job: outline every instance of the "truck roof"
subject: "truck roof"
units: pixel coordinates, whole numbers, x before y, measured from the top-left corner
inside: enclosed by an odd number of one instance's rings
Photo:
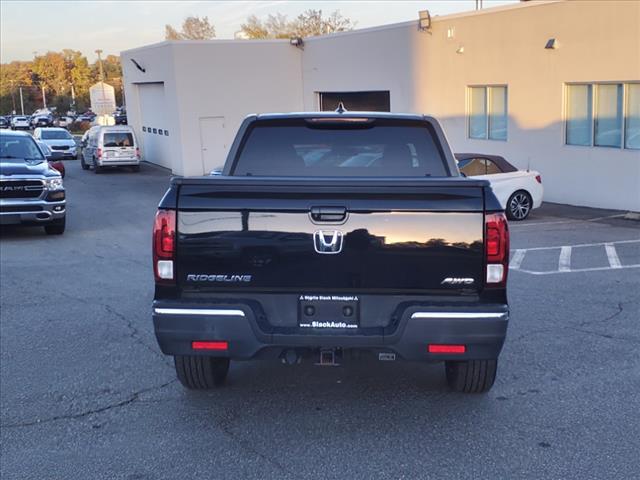
[[[301,118],[334,118],[338,119],[351,118],[374,118],[387,119],[410,120],[430,120],[430,116],[408,113],[396,113],[373,111],[351,111],[345,110],[341,112],[334,111],[310,112],[270,113],[262,114],[253,114],[246,117],[261,120],[294,119]]]

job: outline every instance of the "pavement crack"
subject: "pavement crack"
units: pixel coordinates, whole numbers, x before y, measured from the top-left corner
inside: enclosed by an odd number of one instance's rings
[[[237,414],[234,413],[228,417],[217,422],[215,426],[219,428],[221,432],[234,442],[243,450],[248,453],[257,457],[276,468],[277,470],[290,475],[295,474],[289,470],[277,460],[266,455],[251,445],[251,443],[234,433],[230,426],[237,417]]]
[[[35,426],[62,420],[69,420],[82,418],[90,415],[97,414],[119,408],[125,407],[139,400],[140,395],[150,392],[160,390],[176,382],[176,378],[162,384],[136,391],[126,398],[117,402],[105,405],[100,407],[88,409],[81,412],[55,416],[40,420],[40,419],[14,423],[4,424],[0,425],[1,428],[17,428]]]
[[[622,341],[639,345],[640,341],[636,340],[632,338],[618,336],[605,333],[602,333],[590,330],[574,327],[567,326],[566,328],[576,332],[582,333],[602,338],[609,340],[615,340]]]
[[[110,304],[101,304],[102,307],[110,314],[122,321],[130,332],[129,337],[136,342],[155,355],[161,358],[164,364],[170,367],[172,366],[167,356],[158,351],[144,342],[140,336],[138,328],[134,324],[132,320],[131,320],[123,314],[114,309]]]
[[[130,332],[128,336],[134,341],[155,355],[162,359],[163,363],[169,367],[172,367],[171,361],[163,354],[148,344],[140,337],[140,333],[138,329],[128,317],[118,311],[109,304],[105,303],[90,302],[84,298],[74,296],[64,292],[60,292],[61,295],[68,298],[79,302],[86,305],[98,305],[105,309],[107,313],[122,321]]]
[[[624,311],[623,304],[619,302],[617,305],[617,311],[603,319],[591,320],[587,320],[582,322],[578,324],[578,327],[583,327],[590,324],[607,322],[611,320],[612,320],[619,315]]]

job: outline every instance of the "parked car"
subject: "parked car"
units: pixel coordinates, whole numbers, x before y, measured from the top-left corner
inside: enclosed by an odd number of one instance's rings
[[[505,210],[509,219],[518,221],[526,219],[532,210],[540,207],[543,199],[543,187],[540,172],[527,170],[525,171],[519,170],[500,156],[475,153],[461,153],[455,155],[460,171],[468,177],[485,179],[489,181],[494,193]]]
[[[457,392],[487,392],[494,383],[499,354],[505,339],[509,315],[506,291],[509,255],[509,231],[504,212],[487,181],[461,177],[439,122],[429,116],[380,113],[344,112],[252,115],[243,122],[228,155],[222,174],[203,177],[174,177],[158,208],[153,231],[153,267],[156,286],[152,312],[156,337],[163,353],[174,356],[177,377],[187,389],[211,388],[225,381],[231,360],[274,358],[293,365],[308,357],[320,365],[336,365],[345,351],[368,351],[380,360],[408,360],[444,363],[448,385]],[[365,153],[377,157],[350,162]]]
[[[127,125],[127,115],[126,110],[122,109],[118,110],[115,111],[113,115],[114,119],[116,125]]]
[[[96,116],[93,112],[88,111],[76,117],[75,122],[92,122],[95,120]]]
[[[10,128],[10,123],[9,119],[3,116],[0,116],[0,129],[6,129]]]
[[[50,127],[48,128],[36,128],[34,132],[34,138],[46,144],[53,152],[60,152],[63,159],[77,159],[77,146],[74,138],[66,129],[57,127]]]
[[[65,116],[61,116],[56,119],[54,123],[57,127],[65,128],[69,128],[72,125],[74,121],[72,117]]]
[[[140,153],[134,132],[132,128],[128,126],[97,126],[89,130],[82,149],[81,161],[81,165],[84,170],[88,170],[92,167],[96,174],[101,173],[106,167],[120,167],[125,166],[129,167],[136,172],[140,170]]]
[[[60,173],[63,179],[65,176],[65,169],[64,164],[61,159],[62,157],[61,152],[57,151],[54,153],[44,142],[40,141],[36,141],[41,150],[48,162],[50,167],[54,169]]]
[[[11,120],[11,129],[16,130],[29,130],[30,126],[29,117],[23,116],[13,116]]]
[[[43,226],[47,234],[61,234],[65,231],[66,213],[65,192],[61,175],[58,171],[51,169],[42,152],[31,135],[25,132],[15,132],[4,130],[0,132],[0,224],[18,224],[36,226]]]
[[[52,114],[40,114],[32,116],[31,121],[31,127],[35,129],[39,127],[52,127],[54,124],[54,120]]]

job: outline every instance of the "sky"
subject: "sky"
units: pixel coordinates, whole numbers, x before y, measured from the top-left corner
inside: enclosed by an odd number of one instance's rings
[[[471,10],[475,9],[475,0],[367,1],[158,1],[151,0],[137,1],[112,0],[76,1],[28,1],[0,0],[0,62],[4,63],[16,60],[31,60],[34,55],[68,48],[81,51],[93,62],[96,49],[103,49],[104,55],[117,54],[128,49],[159,42],[164,40],[164,28],[167,23],[179,28],[185,17],[192,15],[207,16],[215,28],[217,38],[232,39],[249,14],[264,18],[269,14],[282,13],[291,18],[308,9],[321,9],[327,14],[337,9],[345,16],[357,22],[356,29],[417,19],[419,10],[428,9],[433,16]],[[484,8],[514,3],[519,0],[484,0]]]

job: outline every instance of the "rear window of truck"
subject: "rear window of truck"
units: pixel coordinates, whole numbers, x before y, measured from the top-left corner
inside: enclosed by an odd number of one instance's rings
[[[351,176],[374,177],[403,176],[419,177],[430,176],[448,176],[445,159],[435,133],[430,125],[424,122],[377,119],[346,119],[340,120],[321,118],[317,119],[299,119],[256,121],[249,128],[237,155],[232,174],[236,176]]]

